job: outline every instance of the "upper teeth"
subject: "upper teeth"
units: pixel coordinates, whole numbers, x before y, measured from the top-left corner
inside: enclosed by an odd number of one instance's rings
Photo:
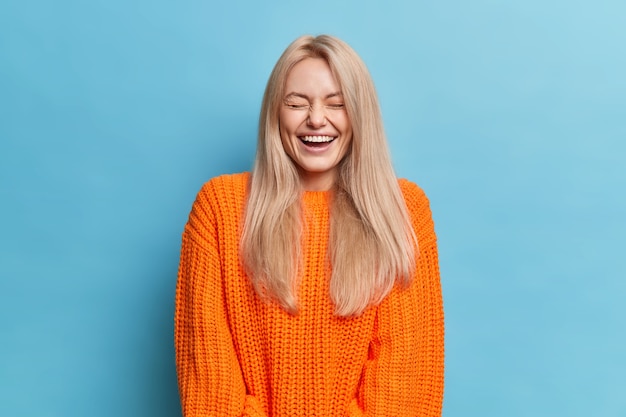
[[[303,139],[302,140],[309,142],[314,142],[318,143],[323,142],[329,142],[331,141],[335,138],[331,136],[305,136],[301,138]]]

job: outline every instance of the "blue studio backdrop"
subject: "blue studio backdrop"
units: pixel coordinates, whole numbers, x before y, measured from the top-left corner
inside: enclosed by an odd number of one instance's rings
[[[304,33],[337,35],[352,45],[368,65],[376,83],[397,173],[420,184],[430,197],[438,233],[447,330],[444,417],[626,417],[626,255],[626,4],[622,1],[365,1],[361,0],[301,2],[117,0],[73,1],[7,0],[0,5],[0,416],[42,417],[180,416],[174,361],[173,308],[180,236],[195,194],[204,182],[215,175],[248,170],[254,155],[258,113],[263,89],[273,64],[290,41]]]

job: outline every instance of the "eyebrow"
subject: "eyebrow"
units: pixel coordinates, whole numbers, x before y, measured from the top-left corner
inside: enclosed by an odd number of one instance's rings
[[[310,99],[307,95],[300,93],[294,92],[290,92],[292,93],[287,94],[284,99],[286,100],[291,98],[293,97],[297,97],[305,99],[309,101],[310,101]],[[338,92],[334,92],[329,94],[324,98],[327,99],[335,97],[342,97],[343,95],[340,91]]]

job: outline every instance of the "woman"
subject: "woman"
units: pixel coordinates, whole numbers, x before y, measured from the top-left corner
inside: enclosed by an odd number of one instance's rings
[[[262,102],[257,153],[252,173],[217,177],[205,184],[194,203],[183,237],[176,303],[175,337],[180,395],[184,416],[440,416],[443,391],[443,313],[434,228],[427,198],[417,186],[405,180],[397,180],[390,162],[376,92],[366,67],[352,49],[338,38],[323,36],[298,38],[285,50],[271,74]]]

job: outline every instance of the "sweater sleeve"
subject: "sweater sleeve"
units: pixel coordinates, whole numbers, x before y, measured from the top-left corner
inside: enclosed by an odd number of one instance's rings
[[[175,324],[175,340],[177,373],[182,410],[185,417],[219,416],[238,417],[265,417],[265,413],[259,402],[253,397],[248,395],[230,332],[226,312],[219,253],[219,242],[215,213],[210,204],[208,193],[204,188],[199,194],[194,204],[183,234],[176,293]]]
[[[364,416],[402,416],[437,417],[441,416],[443,396],[444,338],[443,306],[438,264],[438,254],[433,222],[427,198],[418,187],[410,183],[410,187],[403,187],[417,236],[419,246],[416,273],[410,286],[406,289],[396,288],[378,307],[373,338],[370,344],[368,359],[365,364],[356,398],[350,405],[347,413],[349,417]]]

